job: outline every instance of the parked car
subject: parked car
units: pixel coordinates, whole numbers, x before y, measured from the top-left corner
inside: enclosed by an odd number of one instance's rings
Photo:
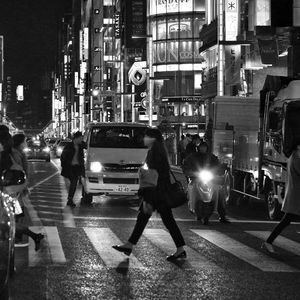
[[[28,147],[24,150],[28,159],[39,159],[47,161],[45,162],[50,162],[50,147],[48,147],[46,143],[42,140],[31,140],[27,142]]]
[[[14,273],[14,257],[15,227],[14,203],[12,198],[1,193],[0,196],[0,259],[0,299],[5,300],[9,300],[9,282]]]
[[[55,156],[58,158],[62,157],[61,156],[61,154],[64,148],[67,144],[73,142],[70,140],[63,140],[59,142],[56,147],[55,152]]]

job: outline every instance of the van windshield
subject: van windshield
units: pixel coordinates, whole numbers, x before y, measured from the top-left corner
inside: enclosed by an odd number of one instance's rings
[[[90,141],[90,147],[105,148],[145,148],[143,141],[144,133],[146,128],[142,127],[108,127],[103,126],[99,127],[96,127],[92,129]]]

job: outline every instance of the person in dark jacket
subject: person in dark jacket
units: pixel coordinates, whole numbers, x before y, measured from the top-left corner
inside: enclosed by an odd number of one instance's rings
[[[209,152],[209,147],[206,142],[202,142],[198,148],[199,152],[193,153],[188,156],[185,161],[183,166],[183,170],[187,177],[191,177],[194,173],[198,171],[205,166],[209,166],[209,168],[214,169],[217,174],[221,175],[220,172],[221,172],[220,163],[217,157],[213,154]],[[224,200],[221,192],[218,200],[218,204],[217,208],[219,216],[219,221],[222,223],[230,223],[226,216],[226,212],[225,207]],[[206,226],[208,223],[208,218],[203,222]]]
[[[199,151],[199,149],[198,148],[201,142],[201,139],[199,135],[197,134],[196,134],[192,136],[192,140],[191,142],[187,144],[185,154],[186,157],[191,154]]]
[[[70,143],[65,146],[61,155],[61,166],[62,168],[61,175],[69,179],[70,183],[68,195],[67,205],[73,208],[77,206],[74,204],[73,199],[75,193],[80,176],[84,176],[84,163],[83,142],[83,138],[82,133],[78,131],[73,136],[72,143]]]
[[[140,195],[143,199],[134,229],[130,237],[126,243],[122,245],[116,245],[112,247],[116,250],[125,253],[126,255],[130,255],[134,245],[136,245],[144,230],[151,216],[152,211],[157,210],[160,214],[164,224],[169,231],[178,250],[173,254],[167,257],[167,261],[173,261],[180,258],[186,258],[186,251],[184,250],[185,242],[173,216],[171,208],[168,207],[166,200],[159,191],[164,190],[164,188],[170,185],[170,166],[166,150],[164,146],[163,138],[161,132],[157,129],[151,129],[146,130],[144,142],[149,149],[145,162],[149,169],[155,169],[158,173],[157,189],[153,190],[145,189],[145,192],[140,192]]]

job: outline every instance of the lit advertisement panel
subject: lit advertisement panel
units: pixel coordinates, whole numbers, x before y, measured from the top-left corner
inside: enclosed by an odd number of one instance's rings
[[[204,12],[205,10],[205,0],[153,0],[151,1],[150,2],[150,11],[149,15],[168,14],[172,14],[180,12],[184,13],[185,12],[201,11]]]

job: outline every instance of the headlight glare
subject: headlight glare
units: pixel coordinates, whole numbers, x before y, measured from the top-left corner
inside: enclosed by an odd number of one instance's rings
[[[91,162],[90,164],[90,168],[91,172],[99,173],[100,172],[103,170],[103,166],[102,165],[100,162]]]
[[[204,170],[200,171],[200,172],[198,176],[201,181],[205,184],[206,184],[212,180],[213,178],[214,177],[212,172],[208,170]]]

